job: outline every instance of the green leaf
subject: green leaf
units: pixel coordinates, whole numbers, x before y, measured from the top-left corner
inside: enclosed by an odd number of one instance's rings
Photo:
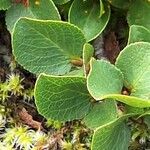
[[[125,114],[132,113],[138,113],[139,115],[144,113],[145,112],[144,109],[146,108],[140,108],[134,107],[127,105],[125,107]]]
[[[83,61],[84,65],[86,65],[90,62],[92,55],[93,57],[94,52],[94,48],[91,44],[87,43],[85,43],[83,49]]]
[[[57,4],[61,5],[66,3],[70,1],[71,0],[53,0],[54,3]]]
[[[144,118],[144,121],[148,127],[149,130],[150,128],[150,115],[146,115]]]
[[[140,42],[140,43],[133,44],[124,49],[118,59],[117,66],[122,71],[125,76],[125,82],[124,84],[129,83],[133,81],[136,81],[136,88],[132,85],[126,87],[134,87],[131,92],[131,96],[121,95],[121,90],[123,86],[123,80],[122,74],[116,67],[109,63],[103,60],[95,61],[97,60],[92,59],[91,62],[91,69],[89,74],[87,78],[87,86],[90,93],[96,100],[108,99],[108,98],[119,101],[134,107],[139,107],[141,108],[150,107],[149,93],[150,93],[149,83],[150,79],[149,73],[150,63],[145,61],[150,59],[148,55],[149,51],[149,43]],[[142,44],[146,45],[144,47],[140,49],[141,46],[138,44]],[[142,56],[139,55],[140,52]],[[144,62],[146,62],[145,66]],[[124,56],[121,55],[124,54]],[[144,56],[145,54],[146,58]],[[126,81],[129,80],[131,81]]]
[[[145,112],[141,113],[141,114],[138,118],[145,116],[149,116],[150,115],[150,109],[148,107],[149,110],[145,110]]]
[[[6,12],[6,21],[7,27],[10,32],[12,32],[14,25],[19,18],[24,17],[32,18],[36,19],[47,20],[60,20],[60,16],[56,7],[52,1],[53,0],[47,0],[45,1],[41,0],[38,6],[35,4],[35,0],[30,0],[30,3],[28,7],[26,7],[22,4],[18,3],[18,4],[11,5],[13,6]]]
[[[127,117],[124,117],[120,118],[102,126],[101,126],[94,131],[94,133],[92,141],[91,150],[128,150],[130,138],[130,131],[127,125],[125,124],[124,119],[128,118]]]
[[[67,74],[64,75],[67,76],[75,76],[80,77],[78,76],[83,77],[84,77],[84,72],[83,68],[79,68],[81,69],[74,70],[70,72]]]
[[[9,8],[9,6],[10,8],[12,4],[12,0],[0,0],[0,10],[5,10]]]
[[[134,96],[145,99],[146,102],[146,99],[149,106],[150,100],[150,43],[144,42],[137,42],[132,44],[131,44],[124,48],[124,49],[119,55],[116,62],[116,66],[121,70],[124,76],[124,83],[127,88],[131,91],[131,95]]]
[[[133,1],[131,6],[130,7],[128,12],[128,16],[127,19],[130,26],[133,25],[140,25],[145,27],[149,29],[150,31],[150,2],[147,0],[136,0],[134,1]]]
[[[86,79],[82,77],[75,77],[55,76],[51,76],[43,74],[41,74],[38,78],[36,82],[35,91],[35,102],[38,109],[38,112],[44,116],[44,117],[49,118],[56,120],[62,121],[66,121],[83,118],[90,110],[91,108],[91,102],[92,98],[89,94],[86,87]]]
[[[84,119],[85,120],[83,120],[88,128],[95,129],[100,126],[104,125],[116,119],[117,119],[118,114],[117,109],[116,102],[111,100],[107,100],[99,103],[95,103],[95,105],[94,105],[92,110],[89,113]]]
[[[90,93],[96,100],[104,99],[103,98],[110,94],[117,94],[121,93],[121,92],[123,85],[123,77],[121,72],[113,65],[106,61],[102,60],[98,60],[92,59],[91,62],[91,68],[89,74],[87,78],[87,86]]]
[[[70,9],[69,16],[69,22],[70,22],[78,26],[83,32],[86,38],[87,42],[92,40],[94,39],[103,31],[107,24],[110,17],[110,9],[109,7],[105,2],[104,7],[105,13],[100,18],[100,8],[99,4],[100,4],[99,0],[95,1],[91,0],[74,0],[74,1]]]
[[[116,100],[124,103],[131,106],[136,107],[143,108],[150,107],[150,100],[145,99],[133,96],[130,96],[118,94],[108,94],[104,96],[103,95],[102,99],[107,99],[108,98]]]
[[[61,75],[69,72],[72,66],[71,61],[78,60],[80,60],[80,56],[82,56],[82,49],[85,42],[84,36],[83,35],[81,31],[76,27],[75,26],[65,22],[57,21],[43,21],[31,19],[23,18],[21,18],[16,24],[16,25],[14,29],[12,43],[13,41],[13,52],[16,59],[23,67],[31,72],[36,74],[45,73],[59,75]]]
[[[142,26],[136,25],[131,25],[130,28],[129,35],[128,44],[134,43],[137,42],[150,42],[150,30],[149,30],[146,28]]]
[[[91,44],[87,43],[85,45],[84,43],[83,52],[83,62],[84,70],[85,74],[88,74],[89,68],[89,63],[91,59],[92,55],[93,57],[94,52],[94,48]]]
[[[100,13],[99,17],[103,17],[102,16],[105,12],[104,5],[102,0],[98,0],[100,1]]]
[[[130,0],[108,0],[112,6],[113,5],[115,7],[122,9],[126,9],[130,6],[131,2]]]

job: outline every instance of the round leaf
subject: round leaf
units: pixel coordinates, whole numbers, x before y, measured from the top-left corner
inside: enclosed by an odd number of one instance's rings
[[[71,68],[71,61],[74,60],[79,60],[82,55],[82,49],[85,42],[84,36],[83,35],[81,31],[76,27],[68,23],[63,22],[59,21],[46,21],[34,20],[25,18],[21,18],[17,23],[14,29],[13,38],[12,43],[13,41],[13,52],[16,59],[23,67],[33,73],[39,74],[40,73],[46,73],[50,74],[61,75],[69,72]]]
[[[49,118],[56,120],[62,121],[66,121],[83,118],[90,110],[91,108],[91,102],[90,102],[92,98],[89,94],[86,87],[86,79],[81,77],[74,77],[56,76],[52,76],[41,74],[37,80],[36,82],[35,91],[35,100],[37,108],[38,108],[38,112],[44,116],[44,117]]]
[[[135,25],[131,25],[130,28],[129,35],[128,44],[138,42],[143,42],[141,41],[146,42],[150,42],[150,30],[149,30],[146,28],[142,26]]]
[[[53,0],[47,0],[45,1],[41,0],[38,6],[35,2],[35,0],[30,0],[29,5],[30,6],[26,7],[22,4],[18,3],[18,4],[11,5],[13,6],[6,12],[6,21],[7,27],[10,32],[12,32],[14,25],[18,19],[22,17],[26,17],[38,19],[47,20],[60,20],[60,16],[57,9],[52,1]]]
[[[11,8],[12,0],[0,0],[0,10],[5,10],[9,8],[10,6]]]
[[[94,133],[92,141],[91,150],[128,150],[130,138],[130,131],[127,125],[125,124],[124,119],[125,118],[121,118],[119,119],[114,121],[110,123],[103,126],[101,126],[94,131]]]
[[[110,9],[106,3],[104,4],[104,8],[105,12],[102,16],[101,18],[100,15],[100,4],[99,0],[98,1],[88,0],[74,0],[74,1],[70,9],[69,16],[69,22],[70,22],[78,26],[83,32],[85,36],[87,41],[90,41],[94,39],[103,31],[107,24],[110,16]]]
[[[87,78],[87,86],[90,93],[96,100],[102,99],[108,95],[111,94],[117,94],[121,93],[122,88],[123,84],[123,77],[121,72],[113,65],[106,61],[102,60],[98,60],[92,59],[91,62],[91,69]]]
[[[95,103],[95,104],[92,109],[89,113],[84,119],[85,120],[83,120],[88,128],[95,129],[100,126],[105,125],[105,124],[110,122],[116,119],[117,119],[118,114],[117,111],[116,102],[111,100],[107,100],[99,103]]]
[[[121,70],[124,76],[124,83],[127,88],[131,91],[131,95],[134,96],[145,99],[146,100],[150,102],[150,43],[144,42],[137,42],[132,44],[131,44],[124,48],[124,49],[120,54],[116,62],[116,66]]]
[[[149,29],[150,29],[150,2],[147,0],[136,0],[132,2],[132,4],[129,9],[128,13],[128,17],[127,17],[129,25],[131,26],[132,25],[140,25],[145,27]]]

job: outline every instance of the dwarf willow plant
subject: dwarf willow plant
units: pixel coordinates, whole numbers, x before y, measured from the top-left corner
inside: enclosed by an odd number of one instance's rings
[[[108,150],[124,150],[128,149],[131,136],[131,132],[126,122],[129,117],[137,115],[142,116],[150,114],[145,110],[149,110],[150,104],[150,25],[150,2],[145,0],[129,1],[111,0],[113,1],[101,0],[75,0],[72,2],[68,0],[55,0],[39,1],[39,3],[35,3],[35,0],[30,0],[28,8],[21,4],[10,3],[10,0],[0,2],[0,9],[8,9],[6,12],[6,24],[12,36],[12,45],[13,51],[16,61],[27,70],[37,75],[38,77],[36,82],[34,94],[35,98],[35,102],[38,110],[45,118],[49,118],[63,122],[80,119],[90,128],[94,130],[91,147],[92,150],[99,150],[103,149]],[[91,43],[93,39],[100,35],[105,28],[110,18],[110,10],[111,6],[127,11],[127,20],[130,28],[128,42],[128,44],[120,53],[114,65],[104,60],[96,60],[93,56],[94,49]],[[68,14],[68,21],[62,21],[58,10],[55,4],[58,6],[67,3],[71,4]],[[128,111],[121,111],[117,106],[117,102],[123,102]],[[124,86],[131,94],[125,95],[121,94]]]

